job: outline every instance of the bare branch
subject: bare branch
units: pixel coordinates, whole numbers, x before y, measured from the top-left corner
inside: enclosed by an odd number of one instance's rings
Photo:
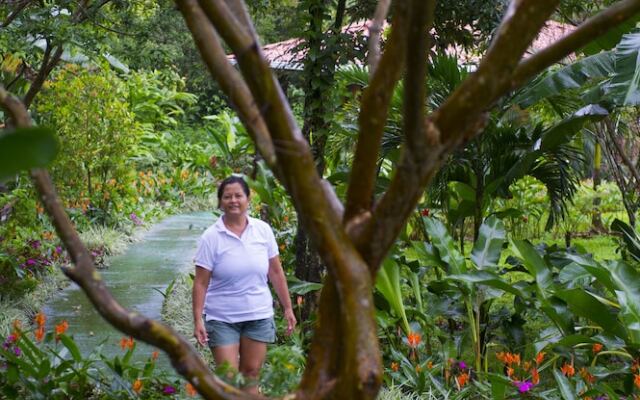
[[[369,26],[369,41],[368,39],[369,49],[368,61],[370,74],[372,77],[378,65],[380,57],[380,47],[381,35],[383,28],[390,6],[391,0],[380,0],[377,5],[373,18]]]
[[[23,102],[26,107],[29,108],[36,95],[41,89],[44,83],[51,72],[59,62],[63,53],[63,49],[62,45],[57,46],[52,54],[53,47],[48,40],[47,42],[47,46],[45,50],[44,56],[37,74],[36,77],[29,87],[29,89],[23,98]]]
[[[626,0],[614,4],[593,17],[587,20],[580,25],[572,32],[558,41],[521,62],[515,70],[511,79],[511,88],[518,87],[537,74],[541,72],[546,68],[559,61],[570,54],[574,51],[586,45],[596,37],[605,33],[618,24],[623,22],[636,15],[640,12],[640,1],[636,0]]]
[[[355,216],[371,209],[373,198],[373,193],[377,171],[376,167],[381,141],[386,123],[389,105],[393,94],[393,90],[401,76],[408,47],[408,35],[409,29],[408,16],[410,8],[408,2],[401,1],[397,3],[389,42],[381,60],[379,67],[373,75],[370,83],[362,95],[361,106],[359,117],[359,133],[347,191],[344,221],[346,223]]]
[[[45,169],[33,169],[30,174],[42,202],[54,225],[57,233],[68,251],[75,266],[62,268],[64,274],[81,287],[100,315],[115,327],[124,333],[162,349],[168,354],[175,369],[194,385],[206,398],[235,400],[250,397],[211,374],[208,367],[189,343],[171,328],[161,323],[125,309],[113,297],[99,273],[95,268],[91,255],[80,239],[78,234],[60,202],[48,173]],[[10,113],[19,127],[27,127],[31,125],[26,107],[17,99],[0,87],[0,105]]]
[[[229,96],[230,100],[237,110],[240,118],[246,126],[260,153],[272,170],[279,176],[276,160],[275,150],[266,125],[245,82],[235,68],[231,65],[226,57],[218,36],[210,25],[208,20],[195,0],[189,1],[179,1],[178,5],[181,11],[198,47],[202,57],[210,72],[217,79],[225,93]]]
[[[5,28],[9,26],[19,15],[31,2],[30,0],[25,0],[17,4],[15,9],[8,15],[6,20],[0,25],[0,28]]]

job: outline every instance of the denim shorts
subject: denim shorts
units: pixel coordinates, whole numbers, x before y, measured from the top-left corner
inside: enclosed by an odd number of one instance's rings
[[[243,336],[256,341],[268,343],[275,343],[275,323],[273,317],[263,319],[233,323],[229,323],[215,320],[206,321],[205,324],[208,336],[208,343],[211,348],[218,346],[236,344],[240,342],[240,337]]]

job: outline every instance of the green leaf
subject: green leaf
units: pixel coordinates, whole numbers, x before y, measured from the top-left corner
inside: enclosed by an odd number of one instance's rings
[[[530,243],[522,240],[514,240],[512,241],[514,253],[522,260],[524,265],[535,279],[540,289],[540,293],[543,298],[547,298],[548,296],[547,290],[551,288],[553,284],[552,276],[550,270],[542,258]]]
[[[0,179],[4,179],[21,171],[36,168],[42,168],[47,166],[55,157],[58,152],[58,143],[54,135],[52,130],[44,127],[34,127],[32,128],[22,128],[0,135]]]
[[[464,258],[457,248],[455,243],[442,222],[435,218],[431,217],[425,217],[423,220],[433,246],[437,248],[441,260],[448,265],[450,273],[457,274],[462,274],[468,272]]]
[[[594,122],[602,119],[609,115],[609,111],[598,105],[588,105],[575,112],[574,114],[552,127],[546,130],[543,134],[540,149],[543,150],[552,149],[568,142],[581,130],[585,123],[590,122]]]
[[[609,50],[615,47],[620,41],[622,36],[635,28],[638,21],[640,21],[640,14],[639,14],[623,23],[617,25],[609,29],[607,33],[598,37],[582,49],[582,53],[589,55],[595,54],[600,52],[603,50]]]
[[[59,337],[65,347],[68,349],[72,356],[75,361],[78,362],[82,361],[82,357],[80,352],[77,346],[73,340],[68,336],[62,333]]]
[[[554,368],[553,371],[554,377],[557,383],[560,390],[561,395],[564,400],[577,400],[575,396],[575,390],[569,381],[559,370]]]
[[[484,221],[479,230],[479,235],[471,254],[471,259],[479,269],[484,269],[496,266],[499,261],[503,245],[506,238],[506,234],[503,222],[494,216],[491,216]]]
[[[636,31],[632,33],[624,35],[616,48],[615,72],[608,87],[609,91],[608,96],[612,98],[615,104],[620,105],[640,105],[640,61],[639,57],[640,43],[640,32]]]
[[[615,58],[612,51],[606,51],[579,60],[565,67],[550,73],[540,79],[534,84],[527,87],[521,92],[517,96],[514,100],[523,108],[527,108],[543,99],[558,95],[568,89],[577,89],[591,81],[607,78],[613,74],[615,65]]]
[[[630,340],[636,345],[640,344],[640,273],[635,269],[623,262],[616,262],[611,264],[610,269],[612,278],[618,289],[616,293],[621,309],[622,318],[631,336]]]
[[[300,295],[304,295],[310,292],[321,290],[323,285],[320,283],[304,281],[298,279],[294,277],[288,277],[288,283],[289,291],[294,294]]]
[[[397,316],[401,317],[404,329],[407,335],[411,332],[411,329],[408,322],[402,296],[400,281],[400,266],[392,260],[388,259],[384,261],[383,265],[378,274],[375,287],[383,296],[387,301]]]
[[[616,218],[611,225],[611,229],[618,232],[622,233],[624,241],[630,254],[638,261],[640,261],[640,239],[637,235],[635,231],[632,227],[620,220]]]
[[[491,383],[491,392],[493,400],[503,400],[505,397],[506,389],[513,385],[510,379],[503,375],[494,374],[493,372],[487,375],[490,383]]]
[[[555,291],[557,296],[565,301],[573,313],[594,322],[599,325],[605,332],[609,332],[622,339],[628,342],[628,336],[623,326],[618,321],[615,315],[611,313],[608,308],[594,297],[586,290],[577,288],[573,289]]]
[[[494,272],[488,271],[474,271],[464,274],[451,275],[446,278],[448,279],[458,281],[470,284],[481,284],[513,294],[525,300],[527,297],[524,292],[507,282]]]

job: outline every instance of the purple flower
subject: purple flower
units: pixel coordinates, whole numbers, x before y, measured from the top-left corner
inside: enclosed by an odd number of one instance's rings
[[[58,254],[62,253],[62,249],[61,246],[56,246],[55,251],[56,254]]]
[[[38,240],[34,240],[30,242],[30,246],[34,249],[38,249],[41,245],[41,242]]]
[[[135,225],[141,225],[142,223],[142,222],[135,213],[131,213],[130,215],[130,219],[132,220]]]
[[[525,393],[532,389],[534,385],[530,382],[526,380],[521,382],[519,381],[515,381],[514,383],[517,387],[519,392],[521,393]]]
[[[30,258],[26,261],[26,265],[29,266],[33,266],[37,264],[37,261],[34,259]]]
[[[466,369],[467,367],[466,363],[463,361],[459,361],[458,364],[459,368],[462,369]]]
[[[16,346],[13,350],[14,350],[14,354],[19,357],[21,354],[21,350],[20,348]]]
[[[171,386],[172,385],[168,385],[164,387],[162,393],[168,395],[175,394],[176,392],[176,391],[175,387]]]

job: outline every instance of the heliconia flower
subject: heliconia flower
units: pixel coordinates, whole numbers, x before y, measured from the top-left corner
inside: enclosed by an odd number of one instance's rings
[[[395,372],[397,372],[399,369],[399,364],[396,362],[392,362],[390,366],[391,370]]]
[[[136,393],[140,393],[143,387],[143,384],[141,380],[140,379],[136,379],[133,384],[132,386],[132,390]]]
[[[520,355],[519,353],[501,352],[500,352],[496,354],[496,356],[500,361],[509,366],[513,364],[520,365],[521,361]]]
[[[599,343],[594,343],[592,347],[592,352],[595,354],[599,353],[603,348],[603,344]]]
[[[535,361],[538,366],[542,363],[545,357],[546,352],[539,352],[536,356]]]
[[[45,335],[45,330],[44,326],[37,327],[34,333],[35,340],[39,342],[42,341]]]
[[[36,324],[38,327],[42,327],[45,325],[46,321],[46,315],[42,312],[38,312],[35,316],[34,320]]]
[[[574,376],[575,374],[575,369],[573,365],[565,362],[563,366],[561,367],[561,371],[565,376],[570,377]]]
[[[190,383],[186,383],[185,388],[186,392],[190,397],[194,397],[197,395],[197,391],[194,386]]]
[[[461,388],[466,385],[469,380],[469,374],[466,372],[464,372],[462,373],[456,377],[456,381],[458,385],[459,388]]]
[[[519,393],[526,393],[532,389],[534,385],[534,384],[526,380],[524,381],[515,381],[514,383],[518,389]]]
[[[56,325],[55,328],[55,332],[57,336],[58,336],[65,333],[67,331],[68,327],[69,326],[67,321],[65,320],[64,319],[61,323]]]
[[[177,393],[176,392],[176,388],[170,385],[166,385],[162,390],[163,394],[169,395]]]
[[[122,337],[120,341],[120,346],[122,350],[129,349],[129,350],[133,350],[134,344],[135,343],[133,338],[131,337]]]
[[[639,390],[640,388],[640,374],[635,374],[634,377],[634,384]]]
[[[534,385],[536,385],[540,382],[540,378],[538,370],[534,367],[531,371],[531,380]]]
[[[415,348],[419,345],[421,341],[421,337],[419,333],[414,332],[410,332],[408,336],[407,335],[408,344],[411,348]]]

